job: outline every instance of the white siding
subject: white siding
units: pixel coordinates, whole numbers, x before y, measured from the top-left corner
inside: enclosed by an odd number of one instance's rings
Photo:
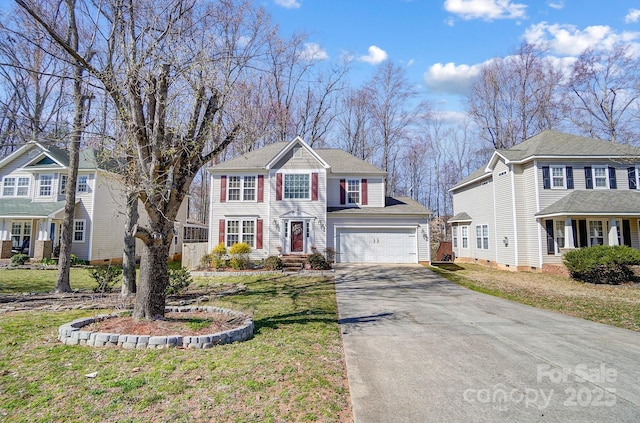
[[[357,175],[332,175],[328,177],[327,184],[327,207],[340,207],[345,205],[340,204],[340,179],[356,179],[360,180],[365,179],[367,180],[367,205],[361,205],[360,207],[385,207],[384,183],[384,179],[380,177],[369,177]]]

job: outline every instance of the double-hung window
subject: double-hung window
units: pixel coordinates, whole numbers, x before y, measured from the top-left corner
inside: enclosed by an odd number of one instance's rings
[[[551,176],[551,180],[552,184],[551,187],[555,189],[562,189],[566,188],[565,173],[565,166],[550,166]]]
[[[284,174],[284,199],[310,199],[310,185],[309,183],[310,179],[309,174]]]
[[[476,225],[476,245],[477,249],[489,249],[489,234],[488,225]]]
[[[66,189],[67,185],[68,177],[67,175],[61,175],[60,178],[60,191],[59,189],[60,194],[66,194]]]
[[[28,196],[29,194],[30,177],[5,177],[3,180],[3,196]]]
[[[52,194],[53,175],[47,174],[41,174],[39,180],[39,196],[46,197],[50,197]]]
[[[85,242],[86,220],[82,219],[78,220],[74,220],[73,237],[73,241],[76,242]]]
[[[556,253],[559,254],[561,249],[565,247],[565,222],[562,220],[556,220],[554,229],[555,235],[554,235],[556,247]]]
[[[609,188],[608,175],[608,168],[605,166],[593,166],[592,168],[593,176],[593,180],[594,188]]]
[[[589,246],[600,245],[604,245],[604,235],[603,222],[599,220],[588,221],[589,227]]]
[[[467,226],[462,226],[461,228],[462,248],[467,249],[468,247],[468,231],[469,227]]]
[[[227,197],[229,201],[255,201],[256,197],[256,176],[228,176],[227,188],[228,190]]]
[[[360,180],[347,180],[346,188],[347,200],[347,204],[360,204]]]
[[[453,247],[456,248],[458,247],[458,227],[459,226],[456,225],[452,226],[452,235]]]
[[[251,219],[239,219],[235,220],[227,220],[226,229],[226,246],[229,247],[240,242],[244,242],[253,248],[255,247],[255,238],[256,234],[255,227],[255,220]]]
[[[87,193],[89,189],[88,184],[88,175],[79,175],[77,181],[77,192],[80,193]]]

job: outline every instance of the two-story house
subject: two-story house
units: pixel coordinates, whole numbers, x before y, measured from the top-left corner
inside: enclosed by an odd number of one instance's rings
[[[22,252],[37,260],[53,257],[60,241],[60,230],[63,217],[69,167],[69,152],[53,146],[45,146],[36,142],[29,142],[0,161],[0,177],[2,188],[0,195],[0,258],[9,258],[17,252]],[[101,160],[95,149],[81,149],[76,189],[76,202],[73,229],[72,253],[80,259],[95,263],[121,260],[123,254],[125,194],[121,179],[113,170],[108,160]],[[186,222],[187,206],[186,200],[179,213],[180,219],[176,224],[176,235],[170,254],[176,258],[181,254],[182,240],[182,223]],[[140,207],[141,219],[146,215]]]
[[[640,148],[551,131],[545,131],[511,148],[495,151],[487,165],[462,180],[449,191],[453,194],[454,217],[448,221],[452,224],[453,250],[457,261],[478,263],[516,270],[563,271],[562,254],[567,249],[603,244],[608,245],[625,245],[640,248],[639,230],[640,218]]]
[[[298,137],[290,142],[275,143],[209,168],[211,179],[211,194],[209,247],[210,251],[217,243],[223,243],[228,247],[238,242],[246,242],[253,248],[252,257],[256,259],[281,254],[309,254],[313,252],[324,253],[327,249],[335,251],[337,262],[373,262],[416,263],[430,261],[428,220],[430,213],[424,206],[409,198],[393,198],[385,196],[386,173],[378,168],[339,149],[313,149]]]

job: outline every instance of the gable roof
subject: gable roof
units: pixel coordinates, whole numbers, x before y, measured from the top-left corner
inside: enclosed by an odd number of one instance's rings
[[[267,170],[289,151],[297,141],[304,143],[304,145],[318,160],[324,166],[331,169],[332,173],[358,173],[375,174],[385,176],[386,172],[367,162],[352,155],[345,151],[338,149],[314,149],[308,146],[299,136],[291,142],[277,142],[249,152],[208,168],[209,171],[241,170]]]
[[[454,216],[450,219],[449,219],[448,223],[460,223],[471,222],[472,220],[471,216],[470,216],[465,212],[460,212]]]
[[[68,151],[54,146],[46,146],[35,141],[30,141],[22,147],[10,154],[0,161],[0,168],[26,153],[36,148],[40,149],[40,153],[34,156],[24,167],[27,169],[38,169],[69,168],[70,159]],[[78,166],[78,170],[95,170],[100,169],[110,171],[114,171],[117,167],[117,160],[113,159],[106,159],[101,158],[99,152],[92,148],[84,148],[80,150]]]
[[[265,165],[265,169],[271,169],[281,159],[290,151],[297,145],[298,145],[307,150],[307,151],[313,158],[319,162],[322,167],[327,168],[331,167],[302,139],[302,138],[298,136],[289,143],[274,157]]]
[[[568,215],[609,215],[640,216],[640,192],[627,190],[580,190],[574,191],[537,213],[536,216],[541,218]]]

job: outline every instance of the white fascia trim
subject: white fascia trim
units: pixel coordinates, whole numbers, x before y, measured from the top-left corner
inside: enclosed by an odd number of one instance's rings
[[[459,189],[467,186],[477,182],[483,179],[485,179],[489,177],[492,177],[492,173],[490,171],[489,173],[485,173],[471,180],[459,185],[455,186],[447,191],[449,192],[453,192]]]
[[[514,230],[513,232],[514,242],[515,250],[514,248],[515,258],[515,266],[518,267],[519,265],[519,251],[518,247],[517,214],[516,195],[515,182],[515,174],[513,165],[509,165],[511,172],[511,178],[512,198],[513,226]]]
[[[557,212],[559,213],[554,213],[542,215],[535,215],[536,219],[543,219],[557,217],[571,217],[575,216],[584,217],[602,217],[604,218],[613,216],[618,217],[640,217],[640,212],[605,212],[595,213],[591,212],[587,213],[583,212]]]

